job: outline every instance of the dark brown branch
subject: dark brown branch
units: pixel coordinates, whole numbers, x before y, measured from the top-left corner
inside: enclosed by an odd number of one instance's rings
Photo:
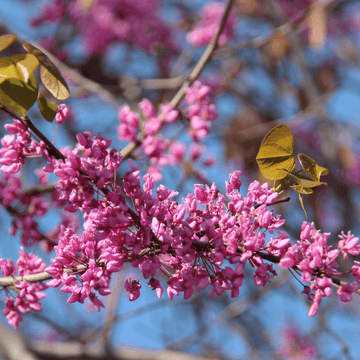
[[[64,155],[50,142],[44,134],[34,126],[30,119],[26,115],[25,117],[21,116],[11,109],[5,106],[0,104],[0,109],[4,111],[13,117],[20,121],[25,125],[41,140],[46,144],[48,151],[50,156],[54,156],[55,158],[64,160],[66,159]]]

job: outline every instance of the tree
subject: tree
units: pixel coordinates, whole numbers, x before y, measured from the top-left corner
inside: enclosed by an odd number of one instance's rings
[[[36,43],[10,34],[17,31],[5,29],[0,41],[3,53],[0,64],[0,102],[6,124],[0,152],[3,174],[0,195],[4,209],[13,218],[9,233],[20,238],[22,246],[17,261],[3,256],[1,263],[5,308],[3,313],[15,328],[32,316],[58,332],[57,339],[67,341],[77,338],[82,345],[101,340],[102,356],[116,356],[110,345],[110,330],[125,316],[115,312],[120,290],[124,287],[131,301],[137,300],[147,284],[159,298],[180,296],[194,314],[196,334],[174,342],[172,320],[181,321],[174,311],[164,334],[167,348],[197,352],[209,357],[239,357],[223,347],[227,329],[220,334],[221,342],[213,342],[215,324],[227,324],[235,340],[243,344],[241,355],[247,358],[314,358],[351,357],[348,343],[327,323],[331,316],[326,306],[334,306],[333,286],[341,302],[350,302],[358,291],[360,241],[347,230],[356,231],[356,197],[358,185],[355,128],[343,127],[329,105],[342,88],[351,87],[344,81],[350,64],[356,68],[357,1],[248,1],[206,2],[199,11],[186,3],[170,3],[119,1],[54,1],[45,3],[42,10],[31,22],[39,34]],[[307,337],[301,335],[295,323],[283,324],[283,341],[274,341],[271,332],[275,326],[260,307],[270,303],[274,292],[292,299],[291,291],[309,302],[308,315],[317,319]],[[50,286],[67,294],[66,303],[85,303],[99,312],[108,298],[103,324],[90,331],[87,319],[59,321],[41,311]],[[325,332],[336,340],[330,353],[315,344]],[[109,106],[97,114],[86,109],[98,110],[104,100],[119,109],[117,124]],[[138,271],[125,279],[119,279],[130,266]],[[60,149],[58,135],[66,133],[63,144],[70,147]],[[117,152],[116,137],[124,142],[121,150]],[[357,313],[357,307],[349,305],[347,313]],[[225,160],[218,149],[221,144],[225,150]],[[45,356],[33,346],[36,357]],[[241,104],[241,112],[233,105],[236,100]],[[208,313],[214,314],[215,320],[209,322]],[[29,336],[31,325],[23,325]],[[40,38],[44,28],[48,38]],[[77,55],[79,45],[84,52]]]

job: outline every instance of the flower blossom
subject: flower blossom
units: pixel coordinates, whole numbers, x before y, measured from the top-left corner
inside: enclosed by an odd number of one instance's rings
[[[215,35],[218,29],[220,22],[225,10],[225,4],[218,2],[208,2],[204,7],[201,12],[201,19],[194,29],[187,36],[187,41],[195,46],[203,46],[208,44],[212,39]],[[218,43],[221,46],[225,44],[233,35],[233,30],[235,19],[232,13],[231,13],[228,18],[225,26],[219,38]]]

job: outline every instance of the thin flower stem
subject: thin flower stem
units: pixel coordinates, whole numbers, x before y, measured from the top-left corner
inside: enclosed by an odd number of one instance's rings
[[[306,287],[295,275],[293,272],[294,271],[290,268],[288,268],[288,269],[291,274],[302,286]]]

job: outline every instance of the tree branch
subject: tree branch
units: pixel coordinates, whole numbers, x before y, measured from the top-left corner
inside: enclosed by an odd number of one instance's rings
[[[205,50],[202,56],[194,67],[190,74],[183,83],[181,87],[170,102],[170,103],[174,108],[178,108],[177,107],[184,96],[187,88],[198,78],[207,63],[211,58],[211,57],[218,46],[218,40],[225,26],[227,19],[230,14],[233,5],[235,1],[233,0],[228,0],[226,6],[225,11],[222,18],[218,28],[217,32],[214,37]],[[126,147],[121,150],[121,155],[125,158],[129,156],[131,152],[135,150],[139,146],[141,142],[141,135],[140,138],[137,142],[130,142]]]

